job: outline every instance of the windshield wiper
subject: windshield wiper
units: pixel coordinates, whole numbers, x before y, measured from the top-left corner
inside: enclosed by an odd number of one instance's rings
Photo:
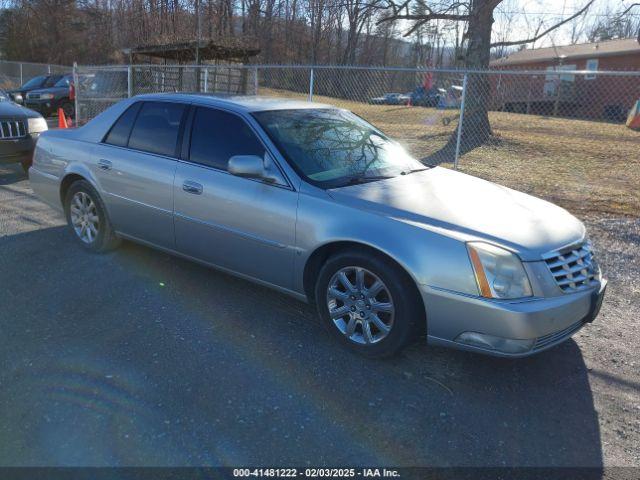
[[[372,182],[373,181],[388,179],[394,178],[394,176],[385,176],[382,175],[378,176],[358,176],[350,177],[344,185],[344,186],[355,185]]]
[[[405,171],[401,172],[401,175],[405,175],[413,173],[423,171],[428,170],[432,167],[425,167],[421,168],[418,168]]]

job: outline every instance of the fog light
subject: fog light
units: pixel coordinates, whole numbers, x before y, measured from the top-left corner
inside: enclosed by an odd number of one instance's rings
[[[464,332],[455,339],[456,342],[480,348],[492,350],[504,353],[523,353],[532,349],[536,339],[524,340],[503,338],[476,332]]]

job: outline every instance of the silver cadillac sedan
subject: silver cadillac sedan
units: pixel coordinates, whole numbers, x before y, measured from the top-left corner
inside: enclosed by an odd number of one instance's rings
[[[597,316],[606,287],[582,223],[562,208],[519,192],[445,168],[425,166],[373,126],[348,111],[313,103],[254,97],[221,97],[191,94],[158,94],[134,97],[118,103],[79,129],[45,132],[38,141],[30,176],[34,191],[48,203],[64,212],[74,238],[89,251],[106,252],[125,238],[200,262],[315,304],[323,323],[345,347],[374,358],[393,354],[425,333],[430,344],[508,357],[520,357],[540,352],[565,340]]]

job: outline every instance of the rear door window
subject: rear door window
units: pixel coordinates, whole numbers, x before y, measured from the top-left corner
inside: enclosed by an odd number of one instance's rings
[[[176,156],[176,148],[181,122],[186,106],[182,104],[163,102],[144,102],[138,114],[129,139],[128,147],[134,149],[156,154],[168,156]]]
[[[128,108],[116,121],[105,139],[105,143],[112,145],[123,147],[127,146],[132,127],[142,103],[138,101]]]
[[[197,108],[193,121],[189,157],[190,161],[223,170],[227,170],[228,160],[235,155],[253,155],[264,156],[265,149],[247,123],[239,116],[223,111],[210,108]]]

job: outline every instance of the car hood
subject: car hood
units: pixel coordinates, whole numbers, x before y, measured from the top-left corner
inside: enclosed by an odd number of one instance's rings
[[[353,207],[390,217],[467,241],[472,240],[483,240],[506,247],[517,252],[523,260],[538,261],[542,254],[583,239],[586,230],[581,222],[565,210],[553,204],[537,198],[478,178],[440,167],[436,167],[425,171],[369,183],[333,189],[328,192],[335,200]]]
[[[21,88],[9,90],[7,90],[7,93],[14,93],[14,94],[18,93],[23,95],[31,91],[35,90],[40,89],[40,87],[36,87],[34,88]]]
[[[10,101],[2,101],[0,104],[0,118],[11,118],[15,119],[34,118],[41,116],[32,110],[28,109]]]
[[[67,94],[69,91],[69,87],[67,86],[63,86],[65,87],[52,87],[32,90],[27,93],[32,94],[38,94],[51,93],[55,95]]]

